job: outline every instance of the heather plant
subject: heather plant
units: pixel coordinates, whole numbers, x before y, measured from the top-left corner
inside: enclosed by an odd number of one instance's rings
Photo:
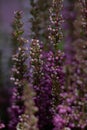
[[[37,124],[38,120],[35,116],[35,114],[38,110],[38,109],[35,105],[34,98],[36,95],[32,87],[27,81],[23,81],[24,87],[23,96],[22,96],[24,103],[25,109],[23,114],[19,117],[20,119],[20,121],[17,126],[17,130],[38,130]]]
[[[50,15],[49,19],[50,17],[50,22],[48,30],[49,30],[49,34],[50,44],[50,46],[51,44],[54,50],[54,52],[57,52],[55,51],[59,49],[59,46],[61,46],[63,38],[62,25],[63,21],[61,12],[63,4],[62,5],[62,0],[56,1],[58,0],[53,0],[52,5],[49,10],[50,11]]]
[[[37,114],[37,115],[39,119],[38,123],[39,129],[43,129],[42,130],[47,129],[49,129],[47,128],[52,129],[52,119],[51,104],[51,98],[52,100],[51,91],[51,81],[50,81],[48,76],[49,76],[46,71],[46,69],[44,65],[47,62],[45,61],[46,55],[45,57],[46,53],[42,50],[43,46],[40,44],[39,40],[35,39],[32,39],[30,51],[30,56],[31,72],[32,72],[31,76],[33,87],[36,92],[36,96],[35,101],[36,105],[39,109],[38,113]],[[44,108],[46,109],[43,109]]]
[[[24,106],[21,97],[23,93],[23,88],[24,86],[22,85],[22,81],[25,77],[25,75],[27,71],[27,67],[25,62],[26,62],[27,57],[26,52],[25,54],[26,48],[24,46],[27,41],[26,40],[22,38],[23,31],[22,27],[23,25],[21,21],[22,13],[23,12],[19,11],[15,13],[15,17],[13,29],[13,43],[15,43],[17,47],[16,51],[14,55],[12,57],[13,62],[12,75],[10,79],[13,81],[15,88],[13,88],[13,93],[11,101],[11,106],[9,109],[10,116],[11,114],[10,120],[8,125],[9,129],[14,130],[16,130],[16,126],[19,120],[19,115],[23,113]]]
[[[21,13],[19,12],[15,12],[16,16],[15,14],[14,19],[12,25],[13,32],[12,33],[12,40],[14,52],[14,54],[17,50],[19,43],[18,39],[23,33],[24,32],[22,26],[23,28],[23,23],[21,22],[22,16],[21,15],[22,11]]]
[[[51,51],[48,52],[46,58],[46,64],[44,64],[45,71],[47,74],[45,75],[48,75],[51,87],[52,101],[51,100],[52,105],[52,109],[54,113],[55,111],[55,109],[59,102],[59,95],[61,90],[63,90],[64,86],[64,79],[65,81],[64,77],[65,73],[64,75],[63,66],[64,58],[65,56],[63,51],[62,53],[59,49],[56,53],[56,55]]]
[[[87,52],[86,53],[87,41],[83,38],[85,37],[82,37],[80,33],[77,33],[79,37],[78,38],[73,44],[73,46],[75,50],[76,54],[75,55],[75,63],[76,65],[74,69],[74,76],[72,77],[73,79],[74,84],[78,85],[77,86],[78,97],[79,99],[78,103],[79,109],[80,107],[79,114],[83,115],[82,116],[80,120],[79,118],[79,123],[78,123],[80,128],[83,129],[84,129],[87,123],[87,118],[86,120],[87,112],[87,95],[86,97],[87,90],[86,85],[87,87],[86,83],[87,77],[87,72],[85,71],[87,68],[86,62],[86,58]],[[75,30],[78,30],[79,27],[81,31],[82,27],[82,23],[81,18],[79,19],[80,16],[79,15],[78,13],[78,18],[76,21],[77,21],[77,24],[80,19],[80,23],[79,24]],[[81,12],[81,8],[79,4],[77,4],[77,8],[79,5],[80,9],[79,7],[79,12]],[[85,33],[84,34],[85,36]]]
[[[32,16],[31,20],[32,24],[31,30],[33,30],[31,34],[33,39],[31,40],[29,54],[29,71],[25,63],[27,58],[26,52],[26,47],[24,46],[27,41],[22,38],[23,31],[22,27],[23,25],[21,22],[21,11],[16,12],[15,18],[13,26],[13,43],[17,44],[16,54],[12,56],[13,62],[12,75],[11,80],[13,80],[15,88],[13,89],[13,93],[11,101],[11,107],[9,110],[11,116],[9,124],[9,130],[39,130],[37,129],[44,130],[70,130],[79,128],[82,130],[87,126],[87,67],[87,62],[86,64],[87,56],[87,49],[86,32],[84,33],[83,31],[86,27],[86,2],[82,2],[81,0],[68,0],[64,1],[64,8],[63,5],[62,0],[53,0],[52,5],[50,9],[50,23],[47,32],[47,28],[48,21],[45,27],[45,23],[43,19],[48,18],[48,13],[43,15],[44,9],[49,7],[48,5],[50,2],[45,3],[44,1],[40,0],[35,1],[31,0],[30,2],[32,7],[31,12]],[[64,44],[64,50],[61,50],[60,47],[63,41],[64,40]],[[48,39],[49,36],[49,43],[45,42],[40,42],[40,40],[44,41]],[[51,45],[46,49],[47,46],[44,43]],[[27,71],[30,74],[26,77]],[[63,24],[64,29],[65,33],[62,29]],[[24,80],[28,78],[28,82]],[[63,40],[63,34],[64,32],[64,38]],[[83,5],[85,7],[83,10]],[[84,15],[82,15],[84,11]],[[85,26],[83,25],[85,22]],[[49,32],[49,34],[46,33]]]
[[[41,60],[42,56],[42,49],[40,43],[40,41],[36,39],[32,39],[30,47],[30,65],[32,73],[31,76],[33,76],[33,80],[34,78],[33,83],[34,85],[38,85],[39,82],[41,78],[41,73],[42,69],[41,68],[43,64],[43,61]],[[38,79],[35,79],[36,78]]]
[[[63,22],[61,10],[62,10],[63,4],[61,0],[57,1],[58,0],[53,0],[52,5],[50,9],[50,24],[48,30],[49,28],[49,33],[50,45],[51,43],[53,50],[52,48],[51,53],[49,50],[47,60],[48,60],[47,62],[48,64],[46,65],[48,69],[49,66],[49,71],[48,73],[50,74],[50,78],[52,83],[52,94],[53,98],[52,96],[53,103],[52,103],[54,108],[58,105],[59,99],[59,94],[61,89],[63,89],[64,83],[64,74],[63,67],[64,59],[65,55],[63,51],[61,51],[60,47],[62,43],[63,39],[62,24]]]
[[[47,34],[48,32],[49,18],[49,7],[51,6],[52,0],[46,0],[48,1],[40,0],[30,0],[31,10],[30,8],[31,20],[30,18],[31,26],[31,38],[38,39],[44,41],[44,43],[48,44],[48,38]]]
[[[74,18],[71,24],[73,25],[73,29],[74,30],[71,30],[73,35],[71,35],[67,36],[68,34],[66,35],[68,39],[71,36],[71,38],[69,42],[66,42],[67,46],[67,52],[70,51],[70,56],[71,57],[66,57],[67,62],[66,63],[66,80],[64,88],[65,90],[64,92],[60,93],[60,105],[58,105],[57,110],[56,108],[57,113],[54,118],[53,122],[55,126],[54,130],[67,130],[67,129],[69,130],[77,128],[83,129],[86,127],[87,123],[87,118],[86,120],[87,113],[86,106],[87,108],[86,95],[87,91],[85,83],[87,74],[84,70],[87,68],[85,68],[86,60],[83,58],[85,58],[86,52],[84,48],[87,46],[86,41],[83,40],[81,34],[82,23],[81,16],[81,5],[80,1],[73,1],[73,3],[71,1],[67,1],[69,2],[68,8],[69,10],[70,8],[71,7],[73,7],[72,10],[77,16],[75,17]],[[72,44],[72,50],[70,50],[69,46],[71,46]],[[72,52],[74,52],[74,56]],[[70,11],[68,10],[65,12]],[[72,28],[70,25],[71,29],[72,29]],[[72,6],[71,5],[73,4],[73,6]],[[77,30],[80,29],[79,31]],[[78,8],[78,12],[77,10]],[[83,65],[84,63],[84,67]],[[70,32],[70,29],[69,30]]]
[[[50,128],[48,129],[52,129],[53,125],[52,124],[52,120],[53,112],[55,111],[55,107],[58,105],[59,97],[59,93],[62,86],[62,90],[63,89],[64,81],[63,63],[64,59],[64,54],[58,47],[58,46],[61,42],[63,37],[61,26],[62,20],[61,12],[62,4],[61,6],[62,1],[53,1],[52,7],[50,9],[50,18],[49,35],[50,43],[52,46],[52,48],[48,48],[48,52],[45,48],[43,44],[43,47],[41,43],[39,43],[39,40],[33,39],[31,45],[30,52],[31,60],[30,58],[31,65],[32,71],[31,69],[32,82],[37,93],[36,99],[35,100],[37,105],[39,109],[39,114],[38,112],[39,118],[39,128],[44,130],[45,129]],[[48,110],[46,110],[47,107]],[[44,107],[45,109],[43,109]],[[58,7],[60,8],[57,8]]]

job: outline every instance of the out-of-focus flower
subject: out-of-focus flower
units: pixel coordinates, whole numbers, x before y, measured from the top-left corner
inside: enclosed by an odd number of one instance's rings
[[[69,55],[69,57],[66,56],[66,60],[68,61],[69,59],[69,62],[66,62],[66,66],[65,70],[66,74],[66,81],[64,87],[64,89],[65,91],[60,92],[60,102],[57,108],[56,109],[57,114],[54,117],[54,118],[53,122],[55,127],[54,130],[64,130],[68,127],[70,129],[76,128],[85,129],[85,128],[87,125],[87,118],[86,120],[87,114],[87,108],[86,110],[87,104],[87,99],[86,95],[87,91],[86,85],[87,87],[87,73],[85,70],[87,69],[87,65],[86,58],[87,52],[86,50],[87,42],[82,39],[80,29],[78,33],[78,31],[79,27],[81,30],[82,22],[83,21],[80,21],[81,10],[79,1],[72,1],[68,0],[66,1],[70,3],[67,3],[67,5],[69,10],[67,11],[71,11],[72,9],[72,13],[75,13],[76,11],[76,17],[74,17],[74,23],[73,20],[70,22],[73,26],[73,30],[72,31],[70,27],[69,30],[69,31],[73,32],[69,34],[68,37],[68,38],[70,37],[69,45],[67,41],[66,43],[68,46],[66,54],[67,53],[69,49],[70,53],[66,55]],[[64,124],[63,125],[63,121],[61,125],[60,126],[60,122],[57,122],[56,124],[57,119],[56,120],[54,119],[58,117],[58,120],[60,116],[61,120],[65,120]],[[74,54],[73,56],[71,52],[74,52]],[[76,34],[74,33],[78,34],[78,36],[73,34]],[[73,48],[72,47],[70,51],[71,44]],[[59,126],[55,125],[59,123]],[[68,9],[66,8],[65,8],[66,10]],[[70,59],[67,58],[71,57],[70,58]],[[73,40],[72,37],[72,36],[73,36]],[[77,10],[78,8],[78,12]],[[70,13],[69,14],[70,16]]]
[[[67,64],[71,63],[74,56],[74,52],[75,53],[72,46],[72,42],[73,42],[75,38],[74,31],[74,22],[76,18],[76,13],[74,9],[75,1],[74,0],[70,1],[71,0],[67,0],[65,1],[64,1],[62,14],[64,21],[63,26],[64,32],[65,30],[64,35],[64,48],[66,56],[66,62]]]
[[[35,116],[35,114],[38,110],[38,109],[35,105],[34,98],[36,95],[32,87],[32,85],[31,87],[27,81],[23,81],[24,87],[23,98],[25,109],[23,114],[19,117],[20,119],[20,120],[17,126],[17,130],[38,130],[38,128],[37,124],[38,120]]]
[[[6,126],[2,123],[1,122],[0,120],[0,129],[6,128],[4,127]]]

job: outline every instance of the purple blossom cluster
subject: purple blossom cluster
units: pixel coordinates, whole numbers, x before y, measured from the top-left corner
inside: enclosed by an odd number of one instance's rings
[[[17,52],[13,57],[13,62],[14,64],[12,70],[13,74],[11,78],[14,82],[15,87],[13,90],[13,94],[11,100],[11,106],[8,110],[11,116],[8,126],[10,130],[22,129],[27,130],[27,129],[32,130],[36,129],[43,130],[71,130],[77,128],[84,129],[87,125],[87,42],[83,36],[81,35],[83,27],[82,26],[82,10],[82,5],[80,0],[74,1],[76,0],[66,0],[63,7],[62,0],[53,0],[53,3],[50,9],[50,24],[48,29],[49,31],[49,42],[51,47],[46,48],[45,44],[41,42],[37,39],[32,39],[31,41],[29,55],[29,71],[25,63],[27,58],[27,56],[25,52],[26,50],[24,46],[25,40],[20,36],[24,31],[17,27],[22,27],[22,23],[16,26],[17,30],[15,30],[15,34],[13,38],[17,43],[18,47]],[[59,47],[64,39],[64,50],[60,50]],[[63,40],[63,32],[61,26],[64,18],[65,22],[63,23],[64,31],[65,31]],[[16,18],[16,23],[19,17],[19,24],[20,22],[20,14],[18,11]],[[24,79],[29,80],[24,85],[23,82]],[[64,9],[62,13],[63,18],[61,14],[62,6]],[[28,83],[32,85],[28,89]],[[26,78],[26,73],[27,71],[29,74]],[[34,89],[36,94],[34,94],[33,89]],[[26,110],[25,108],[26,105]]]
[[[85,71],[87,69],[86,62],[86,47],[87,45],[85,40],[81,37],[81,33],[82,21],[78,21],[81,20],[81,7],[80,9],[81,4],[79,2],[81,1],[76,2],[67,0],[67,7],[69,8],[65,8],[65,11],[68,13],[63,14],[65,19],[66,19],[65,23],[67,23],[63,26],[67,27],[65,28],[69,27],[68,30],[68,32],[65,36],[65,52],[66,56],[65,69],[65,79],[64,92],[60,92],[60,102],[57,107],[56,110],[56,114],[54,117],[53,122],[55,127],[54,130],[70,130],[78,128],[81,129],[85,129],[87,125],[87,108],[86,110],[87,104],[87,98],[86,96],[87,90],[86,86],[87,74]],[[73,19],[72,20],[70,18],[71,18],[70,14],[71,10],[74,14],[76,14],[77,16],[74,15]],[[70,22],[66,20],[70,20],[72,21]],[[67,24],[71,26],[65,26]],[[77,9],[78,7],[78,12],[76,11]],[[68,15],[69,17],[68,19],[67,19]],[[74,34],[77,33],[76,35]]]
[[[61,89],[63,89],[64,83],[64,76],[63,65],[64,57],[65,57],[64,53],[60,50],[58,50],[55,55],[54,51],[53,53],[52,51],[46,52],[44,58],[43,56],[44,61],[43,68],[43,73],[45,73],[46,77],[47,78],[43,80],[45,83],[45,80],[49,80],[47,81],[49,82],[51,87],[52,101],[51,100],[52,104],[53,111],[55,111],[54,109],[58,103],[59,99],[59,94]]]
[[[45,59],[43,61],[43,57],[44,59],[45,57],[45,52],[42,52],[42,48],[39,41],[35,39],[33,39],[31,45],[30,51],[31,61],[32,75],[33,73],[32,77],[32,81],[33,87],[36,92],[35,102],[37,107],[39,108],[39,110],[37,114],[37,115],[39,119],[39,123],[38,121],[39,128],[43,130],[48,128],[49,126],[49,129],[52,129],[52,119],[51,104],[52,97],[51,92],[52,87],[51,82],[50,78],[49,80],[49,76],[48,74],[45,66],[44,65],[45,61],[46,63]],[[46,109],[43,109],[44,108]]]
[[[64,81],[63,63],[65,55],[64,54],[61,50],[58,50],[58,45],[62,36],[62,35],[61,31],[58,30],[59,24],[56,23],[61,21],[61,16],[59,20],[57,14],[59,10],[57,11],[56,12],[57,6],[62,5],[60,0],[59,2],[55,1],[53,1],[53,5],[50,11],[50,14],[54,14],[50,17],[50,22],[53,24],[49,26],[49,30],[50,34],[49,33],[50,44],[52,44],[53,50],[50,46],[48,49],[46,49],[43,44],[43,47],[39,40],[35,39],[32,40],[30,51],[30,58],[32,77],[32,83],[37,94],[35,100],[36,104],[39,109],[37,115],[39,118],[39,123],[38,121],[39,129],[43,130],[47,130],[48,129],[52,130],[53,126],[52,120],[53,116],[53,114],[55,111],[55,107],[56,107],[59,100],[59,92],[62,86],[63,89]],[[57,2],[57,4],[56,6],[56,2]],[[55,17],[55,19],[52,18]],[[57,20],[56,18],[57,15]],[[51,48],[52,50],[49,49]],[[46,51],[47,50],[49,51]],[[46,109],[43,109],[44,108]]]
[[[62,86],[63,89],[64,81],[63,76],[64,78],[63,66],[62,62],[64,59],[64,53],[59,50],[55,55],[55,53],[51,51],[47,52],[42,48],[39,41],[35,39],[33,39],[31,44],[30,53],[31,64],[32,74],[32,83],[37,95],[35,99],[36,105],[39,109],[38,113],[37,114],[39,118],[39,122],[38,124],[40,129],[44,130],[45,129],[52,129],[52,117],[55,110],[54,109],[58,102],[58,100],[59,92]],[[44,108],[46,109],[43,109]]]
[[[21,100],[21,96],[18,96],[17,93],[18,93],[16,88],[13,88],[12,92],[13,90],[12,96],[10,101],[11,105],[8,109],[8,113],[10,114],[9,122],[8,126],[9,130],[16,130],[16,126],[17,124],[20,120],[19,121],[19,116],[23,113],[24,109],[24,108],[23,104]]]
[[[86,114],[84,111],[84,106],[83,108],[84,102],[84,98],[82,103],[82,101],[81,97],[80,99],[78,95],[76,96],[74,92],[72,93],[73,92],[69,93],[71,92],[66,92],[64,93],[63,93],[60,95],[63,100],[60,101],[63,102],[59,105],[58,106],[56,109],[57,114],[54,116],[54,118],[53,122],[55,126],[55,129],[54,130],[58,129],[61,130],[61,129],[65,130],[66,126],[67,127],[71,130],[73,128],[81,128],[81,129],[85,128],[87,123]],[[77,95],[77,92],[76,93]]]

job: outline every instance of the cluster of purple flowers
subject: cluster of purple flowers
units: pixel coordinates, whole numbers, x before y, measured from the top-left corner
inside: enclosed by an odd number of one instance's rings
[[[16,126],[17,124],[20,120],[19,121],[19,116],[23,113],[24,109],[24,107],[22,104],[24,103],[21,104],[20,101],[22,102],[21,99],[22,101],[21,96],[17,96],[17,92],[18,94],[17,89],[13,88],[13,93],[11,94],[13,94],[10,101],[11,105],[8,109],[8,113],[10,114],[9,122],[8,126],[9,130],[13,130],[11,129],[16,130]],[[21,107],[19,106],[21,105]]]
[[[24,32],[20,28],[15,31],[14,39],[18,45],[17,53],[13,56],[13,60],[14,64],[12,69],[13,75],[10,79],[14,81],[15,88],[13,89],[13,93],[11,101],[11,107],[9,110],[10,115],[11,113],[11,118],[9,124],[9,130],[14,130],[19,129],[19,125],[21,125],[24,130],[30,129],[28,130],[35,130],[35,128],[41,130],[72,130],[73,128],[77,128],[84,129],[87,125],[87,82],[87,41],[81,35],[83,27],[82,26],[82,20],[80,14],[82,10],[82,5],[80,0],[74,1],[76,0],[66,0],[66,3],[64,3],[64,8],[63,5],[62,0],[53,0],[52,8],[51,6],[50,11],[50,25],[48,29],[49,31],[49,42],[52,47],[45,48],[45,44],[36,39],[32,39],[30,46],[29,57],[29,67],[30,65],[29,72],[25,63],[27,58],[26,50],[24,46],[25,40],[20,35]],[[24,92],[25,94],[23,95],[24,86],[23,82],[24,78],[28,80],[27,87]],[[32,90],[30,87],[28,90],[28,83],[30,83],[34,90],[36,94],[32,95]],[[16,23],[18,18],[20,23],[20,16],[20,12],[17,12],[16,17]],[[64,40],[64,50],[60,50],[59,48]],[[64,39],[63,38],[63,32],[61,27],[62,23],[65,30]],[[35,118],[35,127],[32,123]],[[20,27],[23,25],[20,24],[15,27]],[[24,107],[24,103],[27,108],[26,111]],[[35,104],[37,109],[38,107],[38,112],[34,106]],[[61,11],[63,6],[64,9],[63,12]],[[30,74],[26,77],[27,72]],[[22,98],[24,96],[25,103]],[[22,117],[22,121],[20,121],[20,117]],[[61,12],[64,16],[62,18]],[[63,23],[63,19],[66,21]],[[23,118],[24,120],[26,122],[23,122]]]
[[[81,36],[82,28],[82,20],[80,14],[81,16],[81,6],[82,8],[80,1],[73,1],[67,0],[67,4],[65,8],[65,12],[63,12],[64,17],[66,21],[65,22],[64,27],[67,29],[68,33],[66,33],[65,38],[65,53],[66,57],[65,68],[65,79],[64,92],[60,92],[60,103],[59,103],[57,108],[56,109],[56,113],[57,113],[54,117],[54,118],[53,122],[55,127],[54,130],[69,130],[77,128],[81,129],[85,129],[85,128],[87,125],[87,109],[86,111],[87,103],[87,98],[86,96],[87,90],[86,86],[87,74],[85,71],[87,69],[86,62],[86,50],[87,44],[83,37]],[[78,12],[77,10],[78,8]],[[70,15],[71,14],[73,15]],[[73,16],[75,17],[72,17]]]
[[[46,52],[45,55],[45,60],[43,68],[44,68],[43,73],[45,73],[46,77],[46,80],[44,77],[44,82],[47,80],[50,85],[51,88],[49,89],[51,89],[52,101],[51,100],[52,104],[52,108],[54,112],[55,111],[54,109],[58,103],[59,99],[59,94],[61,89],[63,88],[64,84],[64,76],[63,65],[64,57],[65,57],[64,53],[60,50],[59,49],[56,53],[56,54],[52,51]]]
[[[52,97],[51,95],[51,91],[52,87],[50,78],[48,73],[47,72],[47,68],[45,63],[47,62],[46,59],[46,53],[42,51],[42,48],[40,44],[39,40],[33,39],[31,45],[30,51],[31,61],[32,75],[33,73],[32,77],[32,81],[33,87],[36,92],[37,95],[36,96],[35,101],[36,105],[39,109],[38,113],[37,114],[37,115],[39,119],[39,120],[38,124],[40,129],[45,130],[43,129],[48,129],[49,126],[49,130],[50,129],[51,129],[50,127],[53,127],[51,126],[52,124],[52,119],[51,104]],[[43,109],[44,108],[46,109]]]

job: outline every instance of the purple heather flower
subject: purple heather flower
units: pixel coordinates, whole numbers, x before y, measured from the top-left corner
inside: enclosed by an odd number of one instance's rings
[[[52,86],[50,77],[48,72],[49,70],[49,68],[50,64],[48,64],[49,62],[46,64],[47,60],[46,55],[47,57],[47,53],[43,52],[39,40],[33,39],[31,44],[30,53],[30,64],[32,71],[32,75],[30,79],[31,80],[32,78],[32,85],[36,93],[35,101],[36,105],[37,106],[39,110],[36,115],[37,115],[39,119],[38,123],[39,129],[43,130],[49,128],[51,130],[52,128],[52,113],[51,109],[52,107],[51,103],[52,99]]]
[[[23,87],[22,81],[24,80],[26,72],[27,72],[27,68],[26,63],[25,64],[27,58],[27,54],[25,53],[26,49],[25,50],[24,44],[28,41],[23,38],[22,37],[23,32],[24,32],[22,28],[23,24],[21,21],[21,11],[17,11],[15,14],[15,18],[13,24],[13,33],[12,33],[13,35],[12,40],[15,45],[15,53],[12,58],[13,63],[12,74],[11,78],[9,78],[13,81],[15,88],[13,90],[10,107],[8,110],[8,112],[10,115],[8,126],[9,130],[16,130],[16,126],[19,121],[19,115],[21,115],[22,114],[24,110],[24,106],[23,101],[21,97],[22,97],[23,89],[24,85]]]
[[[64,129],[64,130],[68,127],[70,129],[74,128],[78,128],[82,129],[86,127],[87,126],[86,121],[87,123],[86,116],[87,118],[87,113],[86,109],[87,99],[85,98],[85,94],[87,91],[87,87],[86,89],[87,83],[87,73],[85,70],[87,69],[86,60],[87,52],[86,48],[87,46],[87,42],[82,39],[81,40],[80,32],[78,32],[79,28],[81,27],[80,18],[81,17],[79,13],[79,12],[81,8],[79,7],[80,5],[79,1],[73,1],[67,0],[67,5],[64,6],[67,6],[63,8],[68,11],[69,11],[68,14],[69,17],[64,16],[65,20],[65,21],[70,28],[67,28],[67,31],[65,35],[65,52],[66,56],[65,69],[65,75],[66,80],[64,86],[64,91],[60,91],[60,98],[59,96],[60,101],[58,105],[56,110],[56,114],[54,117],[55,120],[56,115],[59,115],[58,119],[60,117],[66,121],[65,124],[62,124],[62,129]],[[61,125],[56,126],[56,120],[53,121],[54,127],[55,125],[55,130],[60,130],[61,128],[57,127]],[[75,18],[70,15],[71,14],[71,10],[73,14],[74,13],[76,12],[76,15]],[[75,37],[75,33],[78,33],[78,37],[77,34]],[[78,11],[77,13],[76,11],[78,7]]]
[[[57,130],[58,129],[58,130],[61,130],[65,124],[66,122],[66,120],[62,118],[61,116],[57,114],[55,116],[53,121],[53,123],[56,128],[54,128],[53,130]],[[56,129],[56,128],[58,128]]]

